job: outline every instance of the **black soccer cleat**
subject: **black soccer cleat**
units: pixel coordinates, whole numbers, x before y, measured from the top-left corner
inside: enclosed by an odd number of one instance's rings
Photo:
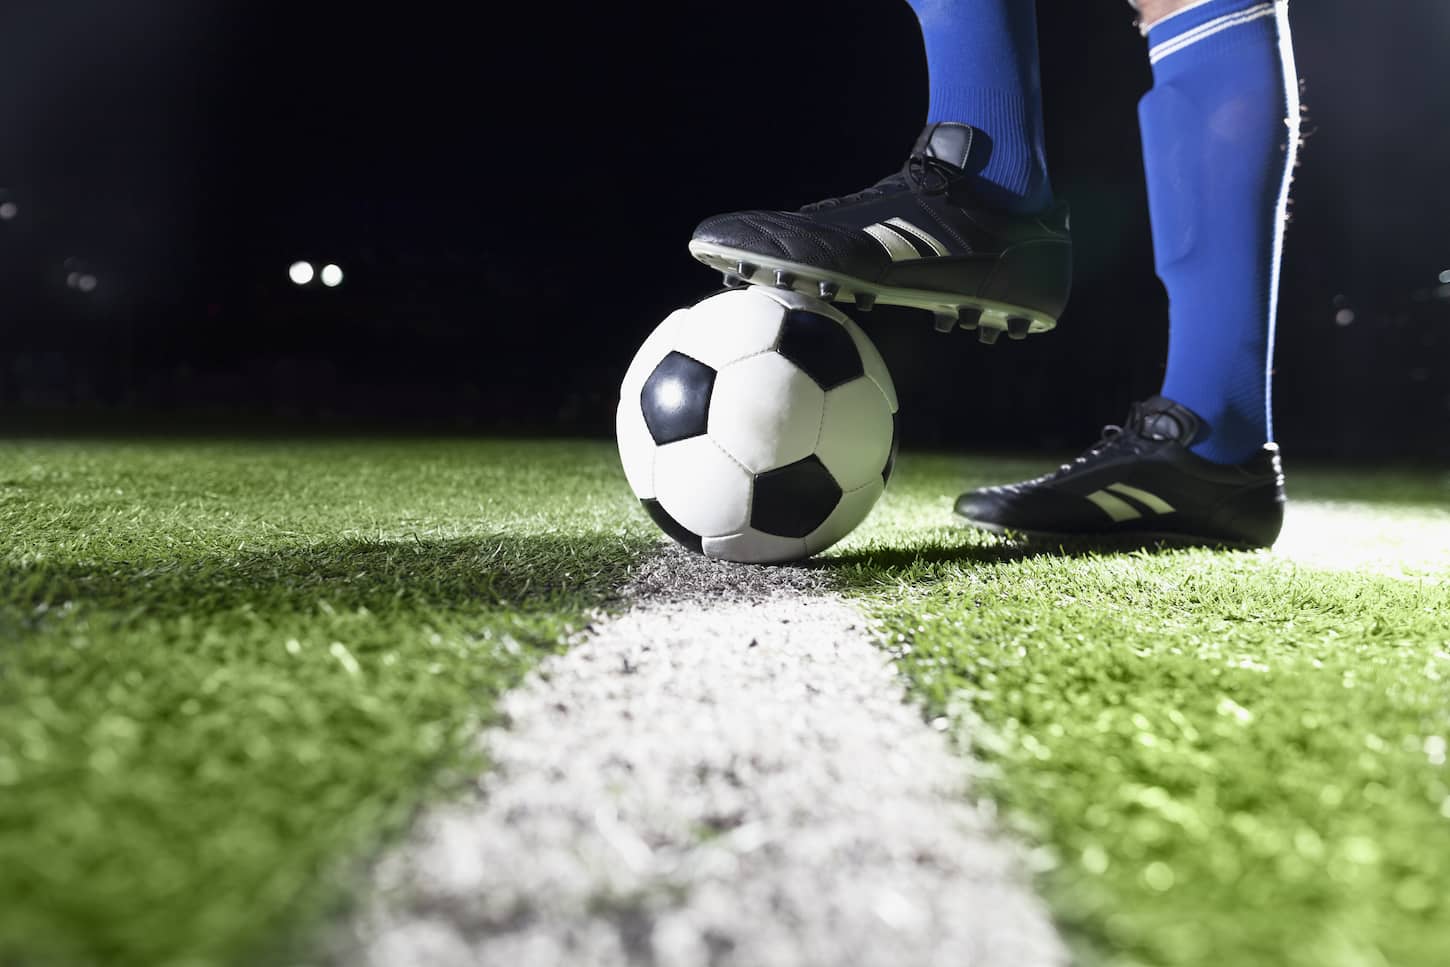
[[[1238,465],[1215,464],[1188,450],[1202,429],[1202,421],[1190,410],[1161,396],[1134,404],[1124,427],[1108,426],[1098,444],[1054,473],[1019,483],[973,490],[958,497],[954,510],[972,525],[991,532],[1017,534],[1034,541],[1075,544],[1132,545],[1175,544],[1254,548],[1271,546],[1280,533],[1284,511],[1284,482],[1278,446],[1268,443],[1253,459]]]
[[[938,330],[977,329],[984,342],[992,342],[1004,331],[1014,340],[1053,328],[1069,297],[1072,257],[1066,204],[1036,215],[1011,215],[992,210],[972,197],[972,175],[988,148],[984,136],[968,125],[945,121],[925,128],[903,170],[860,192],[811,204],[796,212],[748,211],[713,216],[698,225],[689,247],[693,257],[723,273],[729,285],[747,282],[791,288],[830,301],[853,301],[864,312],[877,303],[923,308],[932,313]]]

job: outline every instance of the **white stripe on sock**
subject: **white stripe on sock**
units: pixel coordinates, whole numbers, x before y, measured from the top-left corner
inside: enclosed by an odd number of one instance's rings
[[[1192,11],[1215,1],[1216,0],[1195,0],[1197,1],[1168,14],[1151,23],[1144,22],[1140,26],[1141,34],[1146,37],[1151,30],[1174,18]],[[1139,5],[1135,3],[1135,7]]]
[[[1149,55],[1151,63],[1155,64],[1171,54],[1176,53],[1225,30],[1260,19],[1275,16],[1274,3],[1265,3],[1237,13],[1215,19],[1150,49]]]

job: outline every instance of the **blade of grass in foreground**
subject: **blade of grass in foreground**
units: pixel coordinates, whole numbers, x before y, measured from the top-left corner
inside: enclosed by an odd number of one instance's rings
[[[1308,565],[1297,560],[1294,540],[1270,555],[1197,551],[1067,556],[1029,553],[948,524],[949,498],[971,474],[994,483],[1025,475],[1025,468],[918,458],[898,470],[901,485],[832,565],[881,621],[881,631],[929,716],[947,716],[959,738],[986,762],[981,787],[1039,849],[1047,893],[1087,963],[1115,964],[1437,967],[1450,962],[1450,814],[1450,523],[1443,479],[1302,479],[1300,489],[1331,498],[1343,487],[1362,500],[1384,492],[1386,505],[1358,504],[1299,504],[1294,537],[1306,537]],[[1391,542],[1402,568],[1389,568],[1375,547],[1332,546],[1316,530],[1349,522],[1359,542]]]
[[[343,896],[349,866],[398,829],[415,806],[477,768],[471,741],[490,714],[491,702],[619,586],[632,559],[657,539],[630,499],[608,444],[443,443],[9,443],[0,454],[0,961],[158,965],[274,962],[285,939]]]

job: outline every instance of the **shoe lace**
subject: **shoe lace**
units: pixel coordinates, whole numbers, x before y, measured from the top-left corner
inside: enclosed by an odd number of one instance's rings
[[[911,155],[903,169],[862,190],[837,197],[825,199],[803,206],[801,212],[807,212],[836,207],[903,190],[916,190],[931,195],[941,194],[948,189],[957,171],[954,166],[920,152]]]
[[[1102,427],[1099,440],[1070,462],[1061,465],[1057,471],[1049,476],[1057,477],[1079,468],[1111,448],[1130,442],[1129,438],[1125,436],[1125,429],[1141,426],[1143,416],[1140,403],[1133,403],[1127,420],[1124,425],[1109,424]]]

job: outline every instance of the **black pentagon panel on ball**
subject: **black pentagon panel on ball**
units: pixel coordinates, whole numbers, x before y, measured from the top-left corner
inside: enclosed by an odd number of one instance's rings
[[[854,342],[845,328],[836,320],[808,310],[794,309],[788,312],[783,323],[776,350],[795,364],[825,391],[864,375],[863,364]]]
[[[888,485],[897,459],[899,445],[899,414],[892,414],[892,440],[887,460],[882,472],[883,485]]]
[[[670,537],[685,547],[697,553],[703,553],[702,537],[692,532],[681,524],[665,511],[658,501],[653,499],[646,499],[641,501],[643,507],[658,526]]]
[[[703,435],[707,429],[709,406],[716,375],[712,368],[682,353],[672,351],[656,367],[644,384],[640,401],[644,419],[655,444],[661,445]]]
[[[821,461],[813,455],[787,466],[758,474],[755,478],[750,524],[756,530],[779,537],[804,538],[817,529],[835,509],[844,493]]]

